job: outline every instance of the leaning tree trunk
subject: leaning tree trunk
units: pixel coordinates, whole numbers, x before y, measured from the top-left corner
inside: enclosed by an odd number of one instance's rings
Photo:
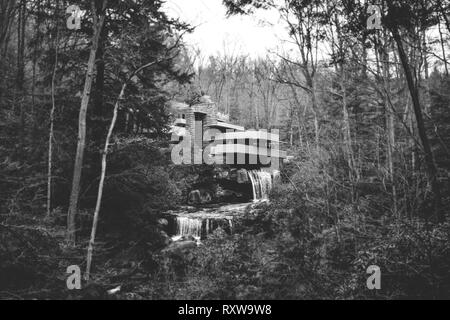
[[[98,222],[98,219],[100,210],[103,191],[105,177],[106,175],[107,156],[110,140],[116,123],[118,110],[120,102],[123,98],[126,87],[126,82],[122,87],[121,91],[117,100],[114,107],[113,116],[108,132],[103,152],[102,158],[102,162],[101,175],[98,189],[98,193],[97,198],[92,227],[90,240],[89,242],[87,258],[87,263],[85,277],[86,281],[89,281],[93,250]]]
[[[121,91],[115,104],[114,108],[113,115],[106,139],[102,156],[102,164],[101,175],[99,183],[96,205],[94,214],[93,223],[91,231],[91,235],[88,247],[87,259],[87,263],[85,277],[86,281],[89,281],[92,261],[93,249],[94,249],[96,233],[103,192],[105,176],[106,176],[107,156],[110,140],[116,123],[118,110],[121,100],[123,99],[128,82],[137,74],[143,70],[160,62],[162,62],[158,60],[147,64],[139,68],[131,74],[122,86]]]
[[[418,89],[415,83],[401,37],[397,28],[393,28],[392,33],[397,46],[399,55],[404,71],[412,101],[419,135],[425,155],[426,171],[428,180],[431,187],[434,199],[433,200],[433,213],[438,220],[442,221],[443,219],[440,187],[437,178],[437,170],[434,158],[426,131],[424,121],[420,104],[419,93]]]
[[[100,36],[103,26],[105,18],[105,11],[107,0],[103,0],[103,9],[99,18],[96,13],[94,0],[92,1],[93,21],[93,27],[94,31],[87,69],[85,82],[79,114],[79,121],[78,140],[74,168],[73,180],[67,219],[67,239],[70,244],[75,245],[76,223],[76,216],[78,209],[78,203],[81,177],[86,137],[86,117],[89,100],[92,86],[96,55]]]

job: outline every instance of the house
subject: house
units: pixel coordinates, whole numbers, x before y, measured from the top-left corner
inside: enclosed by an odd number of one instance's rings
[[[170,112],[173,118],[173,124],[171,130],[172,136],[171,143],[177,144],[186,139],[187,134],[191,139],[191,143],[193,147],[192,155],[194,159],[203,159],[203,153],[207,150],[210,156],[221,159],[220,163],[240,167],[255,169],[271,166],[272,167],[281,160],[286,158],[286,153],[279,149],[279,136],[278,132],[274,132],[247,130],[243,127],[229,122],[229,116],[218,112],[216,104],[207,96],[202,96],[196,104],[190,105],[178,102],[171,102],[169,105]],[[207,145],[211,147],[206,149]]]

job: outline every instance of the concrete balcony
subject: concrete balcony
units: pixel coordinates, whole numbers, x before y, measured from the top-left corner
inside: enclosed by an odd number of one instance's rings
[[[234,154],[239,155],[237,154],[245,155],[263,157],[270,157],[283,159],[287,157],[287,153],[278,149],[264,148],[260,148],[256,146],[247,145],[243,144],[221,144],[211,148],[211,155],[218,156],[222,155],[225,156],[228,154]]]
[[[227,130],[231,130],[238,131],[242,132],[245,131],[245,128],[241,126],[235,125],[228,123],[215,120],[213,120],[209,125],[209,127],[219,129],[219,130],[224,132]]]
[[[186,120],[187,119],[179,118],[174,121],[174,125],[177,126],[185,127],[186,125]]]
[[[255,140],[263,141],[279,143],[279,135],[274,133],[263,131],[247,130],[249,131],[237,132],[225,132],[213,138],[217,141],[228,141],[233,140],[243,141],[248,140],[257,141]]]

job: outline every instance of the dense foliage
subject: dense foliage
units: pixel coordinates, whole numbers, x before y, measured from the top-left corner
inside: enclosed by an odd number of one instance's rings
[[[367,6],[360,1],[315,1],[226,0],[229,14],[253,14],[259,10],[277,9],[293,47],[256,59],[239,56],[214,56],[201,60],[201,50],[195,54],[186,49],[181,35],[192,30],[184,23],[165,16],[162,1],[83,0],[76,3],[86,12],[79,31],[66,29],[68,1],[0,0],[0,213],[0,298],[108,298],[104,291],[122,285],[116,299],[437,299],[450,297],[450,152],[449,1],[395,0],[379,1],[383,12],[383,30],[367,30]],[[280,129],[283,149],[292,157],[282,166],[281,181],[272,189],[270,202],[249,205],[245,213],[235,220],[232,235],[219,228],[197,247],[171,251],[165,212],[185,205],[190,190],[213,174],[210,166],[174,166],[170,160],[168,101],[176,99],[190,103],[207,93],[217,102],[220,112],[229,113],[232,121],[248,128]],[[76,222],[77,244],[67,242],[67,216],[80,122],[79,114],[96,27],[93,16],[106,15],[95,55],[95,68],[87,115],[87,133]],[[86,251],[100,179],[102,151],[115,104],[120,105],[117,122],[109,148],[91,280],[79,293],[66,290],[66,268],[70,265],[86,266]],[[366,286],[367,266],[376,265],[382,269],[382,291],[369,291]],[[135,70],[148,63],[148,67],[128,79]],[[118,97],[125,82],[128,86],[122,100]],[[54,148],[49,158],[49,138]]]

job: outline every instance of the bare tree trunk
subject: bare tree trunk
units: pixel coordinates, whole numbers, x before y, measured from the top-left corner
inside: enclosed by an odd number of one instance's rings
[[[25,122],[24,99],[24,94],[23,96],[25,75],[24,71],[25,65],[24,58],[25,60],[25,38],[26,16],[26,0],[21,0],[19,6],[18,24],[17,31],[17,68],[16,81],[15,102],[18,102],[19,106],[20,118],[20,149],[23,153],[25,146]]]
[[[377,166],[377,170],[380,171],[381,169],[381,158],[380,145],[381,141],[380,136],[380,128],[378,127],[376,127],[375,135],[376,137],[376,152]]]
[[[398,212],[397,198],[397,194],[395,180],[394,154],[395,140],[395,126],[393,110],[389,110],[387,114],[386,124],[388,140],[387,147],[388,169],[389,173],[389,178],[391,182],[392,186],[393,208],[393,212],[396,216]]]
[[[434,156],[430,146],[429,140],[426,131],[421,108],[418,89],[415,83],[405,50],[398,29],[394,28],[392,31],[393,36],[398,48],[399,55],[405,74],[409,90],[411,97],[417,124],[418,133],[424,150],[427,170],[426,171],[433,195],[433,213],[439,221],[442,221],[444,217],[441,210],[442,208],[441,193],[439,184],[437,178],[437,169],[435,163]]]
[[[52,77],[51,89],[52,107],[50,114],[50,130],[48,143],[49,147],[48,152],[48,162],[47,185],[47,216],[49,217],[51,213],[51,207],[52,185],[52,168],[53,164],[52,160],[53,156],[53,150],[54,128],[54,116],[56,107],[55,98],[55,85],[56,75],[58,63],[59,35],[59,30],[57,25],[57,33],[55,43],[55,59]]]
[[[429,78],[429,66],[427,48],[427,39],[426,37],[427,29],[423,30],[421,35],[419,39],[419,44],[418,49],[420,50],[420,54],[421,64],[423,64],[424,72],[424,77],[425,81],[424,82],[425,92],[424,94],[425,98],[424,111],[426,115],[429,114],[431,101],[430,96],[430,85],[428,80]],[[419,75],[423,74],[422,73],[420,68],[419,71]]]
[[[308,70],[304,70],[304,74],[306,79],[307,87],[308,87],[310,91],[309,90],[311,101],[311,110],[313,114],[313,118],[315,137],[315,141],[316,147],[319,147],[320,141],[320,128],[318,116],[318,109],[317,98],[314,83],[314,81]]]
[[[21,0],[19,6],[19,11],[17,27],[18,27],[17,32],[17,66],[16,85],[19,92],[23,89],[24,81],[24,52],[25,48],[24,44],[25,44],[24,40],[25,36],[26,13],[26,4],[24,0]]]
[[[343,110],[344,128],[345,132],[344,133],[344,142],[347,153],[347,160],[349,168],[350,177],[350,181],[359,180],[357,171],[355,167],[355,162],[353,152],[353,146],[351,132],[350,120],[347,101],[347,94],[345,86],[345,73],[343,65],[342,67],[341,75],[341,79],[342,103]]]
[[[105,71],[104,50],[107,34],[106,30],[103,28],[100,36],[99,41],[98,47],[96,55],[96,68],[95,86],[93,90],[93,100],[92,104],[93,110],[92,115],[93,113],[94,118],[92,122],[93,128],[93,140],[96,148],[98,147],[100,150],[102,143],[102,137],[104,134],[106,127],[104,117],[104,101],[105,75]],[[97,6],[97,14],[100,14],[102,9],[100,2],[100,6]]]
[[[428,80],[429,78],[429,70],[428,53],[426,52],[427,48],[427,44],[426,31],[425,29],[423,32],[422,38],[423,36],[423,40],[422,40],[424,45],[423,49],[423,53],[424,67],[425,79]]]
[[[384,36],[382,56],[381,61],[383,73],[382,75],[383,79],[384,93],[386,121],[387,141],[387,164],[389,175],[389,179],[392,185],[393,209],[394,216],[397,216],[398,211],[397,208],[397,194],[395,182],[394,159],[395,137],[395,113],[394,107],[391,103],[390,96],[391,91],[390,80],[390,65],[387,41],[387,36],[385,31]]]
[[[296,113],[297,122],[298,126],[298,137],[301,150],[305,149],[304,148],[303,131],[304,124],[301,119],[302,119],[300,115],[300,111],[299,109]],[[305,142],[308,143],[308,141]],[[306,110],[306,107],[305,108]]]
[[[85,276],[86,281],[89,281],[93,250],[95,243],[96,232],[98,223],[99,214],[101,206],[102,197],[104,185],[105,175],[106,177],[107,156],[110,140],[116,123],[119,105],[121,100],[123,100],[126,88],[129,81],[137,74],[143,70],[147,68],[160,62],[161,61],[154,61],[143,66],[139,68],[131,74],[122,86],[121,91],[115,104],[114,108],[113,115],[106,139],[104,148],[102,156],[102,164],[101,175],[99,183],[97,199],[96,204],[93,221],[93,225],[91,231],[91,235],[88,248],[87,259],[87,264]]]
[[[93,28],[94,30],[89,59],[87,69],[84,89],[79,114],[79,121],[78,140],[74,168],[73,180],[67,219],[67,239],[69,243],[73,245],[75,244],[76,226],[76,217],[78,209],[78,204],[82,169],[86,135],[86,115],[92,86],[96,54],[100,36],[103,26],[105,18],[105,9],[107,4],[107,0],[103,0],[103,9],[99,18],[96,13],[95,1],[91,0],[91,4],[93,17]]]
[[[113,115],[106,139],[102,157],[102,166],[97,198],[92,227],[87,256],[87,263],[85,277],[86,281],[89,281],[92,261],[93,248],[95,244],[95,240],[99,214],[101,205],[104,183],[106,173],[107,157],[108,149],[110,141],[115,125],[117,118],[118,109],[120,102],[123,98],[126,87],[126,82],[122,87],[121,91],[117,100],[114,108]]]
[[[410,97],[408,97],[407,102],[407,110],[408,108],[407,114],[408,120],[406,123],[409,125],[412,135],[409,139],[409,144],[411,151],[411,168],[414,174],[417,168],[416,162],[416,142],[414,138],[415,126],[413,116],[414,118],[413,112],[410,101]]]
[[[254,104],[255,109],[256,123],[256,130],[259,130],[260,128],[260,123],[259,108],[258,104]]]
[[[293,145],[293,137],[294,133],[293,126],[294,128],[293,122],[295,111],[294,107],[291,104],[289,110],[289,116],[291,118],[287,121],[289,121],[289,143],[292,148]]]
[[[300,146],[303,148],[302,126],[300,114],[300,105],[301,107],[300,99],[297,92],[295,87],[291,84],[289,84],[289,86],[293,95],[296,107],[295,110],[296,110],[295,113],[297,115],[298,125],[298,129]],[[306,106],[304,109],[305,113],[306,111]],[[304,116],[303,119],[305,118]]]
[[[343,37],[342,37],[339,19],[336,13],[334,17],[334,22],[336,29],[336,41],[335,39],[332,26],[331,29],[331,38],[333,55],[338,58],[339,63],[335,63],[335,72],[340,78],[339,84],[341,89],[344,127],[344,141],[345,151],[347,155],[347,162],[349,170],[349,175],[350,181],[354,182],[354,178],[357,176],[354,164],[354,159],[352,142],[350,120],[347,101],[346,78],[347,73],[345,67],[345,63],[343,57],[345,53]],[[364,47],[363,52],[363,66],[366,66],[366,58],[367,53]],[[363,69],[363,75],[365,75],[367,71]]]

